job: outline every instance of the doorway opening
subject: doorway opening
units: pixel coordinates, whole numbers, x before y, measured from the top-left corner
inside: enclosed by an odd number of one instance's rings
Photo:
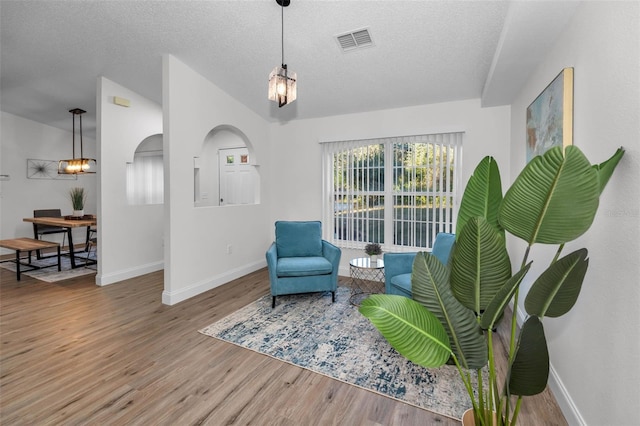
[[[211,206],[222,206],[252,204],[259,204],[260,184],[260,178],[252,146],[245,134],[235,127],[227,125],[221,125],[211,130],[204,140],[200,156],[194,158],[194,203],[196,207]]]

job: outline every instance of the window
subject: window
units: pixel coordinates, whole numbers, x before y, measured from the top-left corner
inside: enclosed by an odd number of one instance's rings
[[[323,225],[325,238],[344,248],[362,248],[367,242],[377,242],[390,249],[419,249],[430,248],[437,232],[454,232],[457,209],[456,188],[460,179],[463,132],[323,143],[323,178],[324,210]]]

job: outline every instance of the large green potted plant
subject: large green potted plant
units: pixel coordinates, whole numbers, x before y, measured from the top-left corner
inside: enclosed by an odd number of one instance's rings
[[[576,146],[556,147],[530,161],[503,197],[498,166],[493,158],[487,157],[480,162],[466,186],[458,216],[456,242],[449,265],[444,265],[430,253],[419,253],[414,260],[412,275],[412,299],[391,295],[373,295],[363,301],[358,310],[371,321],[398,352],[412,361],[429,368],[439,367],[449,362],[455,365],[471,399],[476,425],[516,424],[523,396],[539,394],[546,388],[549,370],[549,356],[542,322],[544,317],[558,317],[569,311],[577,300],[588,265],[587,250],[583,248],[563,256],[562,251],[566,243],[578,238],[591,226],[599,203],[599,196],[624,153],[622,148],[602,164],[592,165]],[[526,319],[520,328],[517,323],[519,288],[531,266],[530,249],[535,243],[559,245],[549,267],[535,279],[525,298]],[[494,330],[510,301],[513,307],[510,323],[510,336],[506,376],[498,377],[493,342]],[[504,231],[528,243],[522,261],[513,274]]]

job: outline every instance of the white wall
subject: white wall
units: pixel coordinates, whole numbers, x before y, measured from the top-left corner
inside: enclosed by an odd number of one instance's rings
[[[508,176],[509,158],[508,154],[510,111],[509,107],[481,108],[479,99],[337,116],[317,119],[301,120],[271,126],[271,161],[275,166],[270,169],[270,179],[273,183],[269,188],[269,197],[272,201],[267,236],[272,240],[274,236],[274,221],[279,220],[322,220],[322,188],[321,147],[318,141],[334,141],[460,131],[466,132],[463,144],[463,175],[461,191],[478,163],[486,155],[494,156],[501,168],[503,175]],[[361,256],[362,252],[354,250],[342,250],[340,275],[349,275],[348,263],[351,258]]]
[[[147,137],[162,133],[162,111],[161,107],[132,91],[105,78],[100,78],[98,82],[97,95],[98,110],[97,125],[100,173],[98,173],[100,198],[98,202],[98,249],[100,258],[96,280],[97,284],[104,285],[158,270],[163,269],[163,205],[129,205],[127,201],[126,184],[126,163],[132,161],[137,147]],[[114,104],[114,95],[131,100],[130,108],[124,107]]]
[[[525,109],[564,67],[574,67],[574,142],[594,164],[609,158],[619,146],[625,146],[626,153],[601,197],[599,210],[592,227],[585,235],[565,248],[565,254],[583,246],[589,250],[590,264],[577,304],[568,314],[557,319],[544,319],[553,370],[550,384],[570,424],[609,425],[624,425],[637,424],[638,391],[640,380],[640,340],[638,333],[640,326],[640,256],[640,201],[638,188],[640,184],[640,31],[640,2],[584,2],[559,40],[530,78],[512,106],[511,123],[511,182],[525,165]],[[553,257],[549,247],[534,246],[535,252],[547,260]],[[524,247],[512,241],[510,245],[522,254]]]
[[[0,139],[1,143],[0,156],[0,174],[10,175],[10,180],[0,181],[0,223],[1,227],[0,239],[24,237],[33,238],[33,228],[31,223],[23,222],[23,217],[32,217],[35,209],[60,208],[63,215],[72,214],[72,208],[68,193],[71,187],[83,187],[89,192],[84,212],[88,214],[96,213],[96,200],[97,196],[95,175],[81,175],[76,180],[60,179],[27,179],[27,159],[56,160],[70,158],[72,151],[72,115],[65,111],[61,111],[69,116],[69,131],[62,130],[0,111]],[[83,136],[83,151],[86,157],[95,157],[95,141]],[[75,243],[84,241],[86,234],[85,229],[76,229],[73,234]],[[53,234],[45,238],[62,244],[62,234]],[[76,134],[76,153],[79,153],[78,139],[80,135]],[[14,253],[2,248],[2,254]]]
[[[174,304],[265,266],[265,252],[268,246],[266,234],[269,208],[268,200],[261,196],[262,203],[250,205],[195,207],[193,198],[194,180],[193,158],[200,155],[203,143],[210,131],[220,126],[230,126],[240,131],[246,138],[249,154],[259,166],[258,170],[261,174],[269,168],[269,139],[267,122],[174,57],[167,54],[163,59],[163,90],[165,181],[165,287],[162,301],[167,304]],[[260,178],[264,188],[270,186],[266,179]]]

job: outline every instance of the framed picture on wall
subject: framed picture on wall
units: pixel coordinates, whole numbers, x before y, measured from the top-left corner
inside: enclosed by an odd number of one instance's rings
[[[526,159],[527,163],[536,156],[544,154],[549,149],[556,146],[565,147],[573,143],[573,68],[564,68],[560,73],[526,109]]]
[[[67,180],[77,180],[77,174],[58,174],[58,161],[52,160],[31,159],[27,159],[27,179],[44,179]]]

